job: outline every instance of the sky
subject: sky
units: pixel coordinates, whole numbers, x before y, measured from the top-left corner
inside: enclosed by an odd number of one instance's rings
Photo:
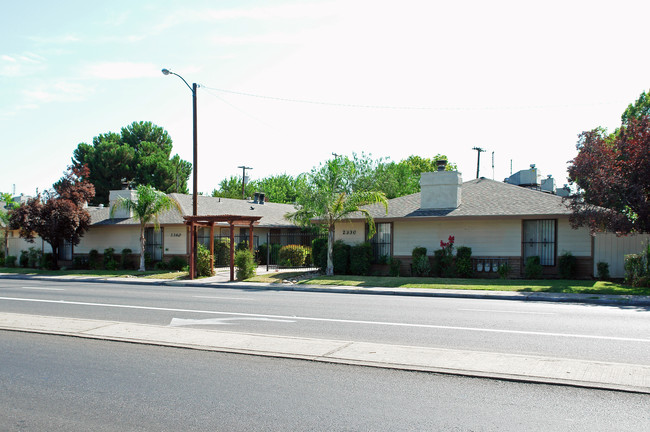
[[[566,183],[568,161],[575,157],[578,134],[596,127],[617,128],[623,110],[650,87],[650,58],[647,54],[647,23],[650,1],[443,1],[323,0],[121,1],[0,1],[0,191],[31,195],[48,188],[63,175],[78,144],[110,131],[115,132],[135,121],[150,121],[168,131],[174,144],[172,153],[192,161],[192,93],[178,77],[160,73],[164,67],[182,76],[189,84],[198,83],[198,191],[209,194],[224,178],[242,175],[238,166],[247,165],[251,180],[284,173],[296,176],[337,155],[365,154],[398,162],[414,154],[425,158],[445,153],[468,181],[476,177],[477,155],[474,146],[487,150],[481,154],[480,176],[500,180],[535,163],[542,175],[553,175],[559,187]]]

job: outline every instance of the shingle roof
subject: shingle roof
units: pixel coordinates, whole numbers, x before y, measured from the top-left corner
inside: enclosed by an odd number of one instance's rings
[[[295,227],[295,225],[284,218],[285,214],[296,211],[292,204],[265,203],[261,204],[256,204],[251,201],[225,198],[218,198],[207,196],[197,196],[197,211],[199,215],[233,215],[262,216],[257,226],[264,227]],[[173,193],[169,195],[178,202],[182,210],[182,215],[175,210],[167,211],[161,214],[159,218],[160,224],[184,224],[182,216],[192,215],[192,196]],[[88,207],[91,217],[92,225],[125,225],[140,224],[137,220],[130,218],[110,218],[110,209],[106,207]]]
[[[400,197],[389,200],[388,214],[381,204],[370,205],[365,207],[374,219],[422,218],[455,217],[536,216],[569,215],[571,212],[560,196],[483,178],[463,182],[461,188],[461,205],[455,209],[420,209],[420,193]],[[362,218],[362,214],[351,215],[350,219]]]

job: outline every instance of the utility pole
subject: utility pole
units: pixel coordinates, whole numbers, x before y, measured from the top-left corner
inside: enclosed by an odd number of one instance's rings
[[[493,173],[492,179],[494,180],[495,175],[494,172],[495,165],[494,164],[494,156],[495,152],[493,150],[492,155],[492,175]]]
[[[477,165],[477,172],[476,176],[477,180],[479,178],[480,166],[480,155],[481,153],[486,151],[485,149],[478,147],[473,147],[473,150],[476,150],[478,154]]]
[[[239,169],[240,167],[243,171],[242,178],[242,198],[245,199],[245,194],[246,174],[246,170],[252,170],[252,167],[248,167],[244,165],[242,166],[238,166]]]

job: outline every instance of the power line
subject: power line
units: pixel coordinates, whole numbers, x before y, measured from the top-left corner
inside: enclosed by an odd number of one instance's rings
[[[508,106],[460,107],[442,107],[420,106],[371,105],[363,104],[344,103],[282,97],[272,96],[210,87],[203,85],[200,87],[219,92],[255,98],[269,100],[285,102],[329,106],[351,108],[394,110],[447,111],[484,111],[540,109],[557,108],[567,108],[586,107],[617,104],[622,102],[604,102],[588,104],[578,104],[572,105],[568,104],[548,105]]]

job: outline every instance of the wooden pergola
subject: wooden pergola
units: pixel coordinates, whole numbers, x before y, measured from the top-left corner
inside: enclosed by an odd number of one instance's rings
[[[210,264],[212,269],[214,266],[214,226],[218,223],[227,223],[229,227],[230,243],[230,281],[234,281],[234,253],[235,249],[234,234],[234,230],[235,226],[249,226],[249,249],[254,253],[253,234],[253,228],[262,217],[258,216],[226,215],[214,215],[212,216],[183,216],[185,223],[190,229],[190,257],[189,270],[190,279],[194,279],[196,266],[195,263],[195,254],[194,247],[196,227],[210,227],[210,251],[211,259]]]

